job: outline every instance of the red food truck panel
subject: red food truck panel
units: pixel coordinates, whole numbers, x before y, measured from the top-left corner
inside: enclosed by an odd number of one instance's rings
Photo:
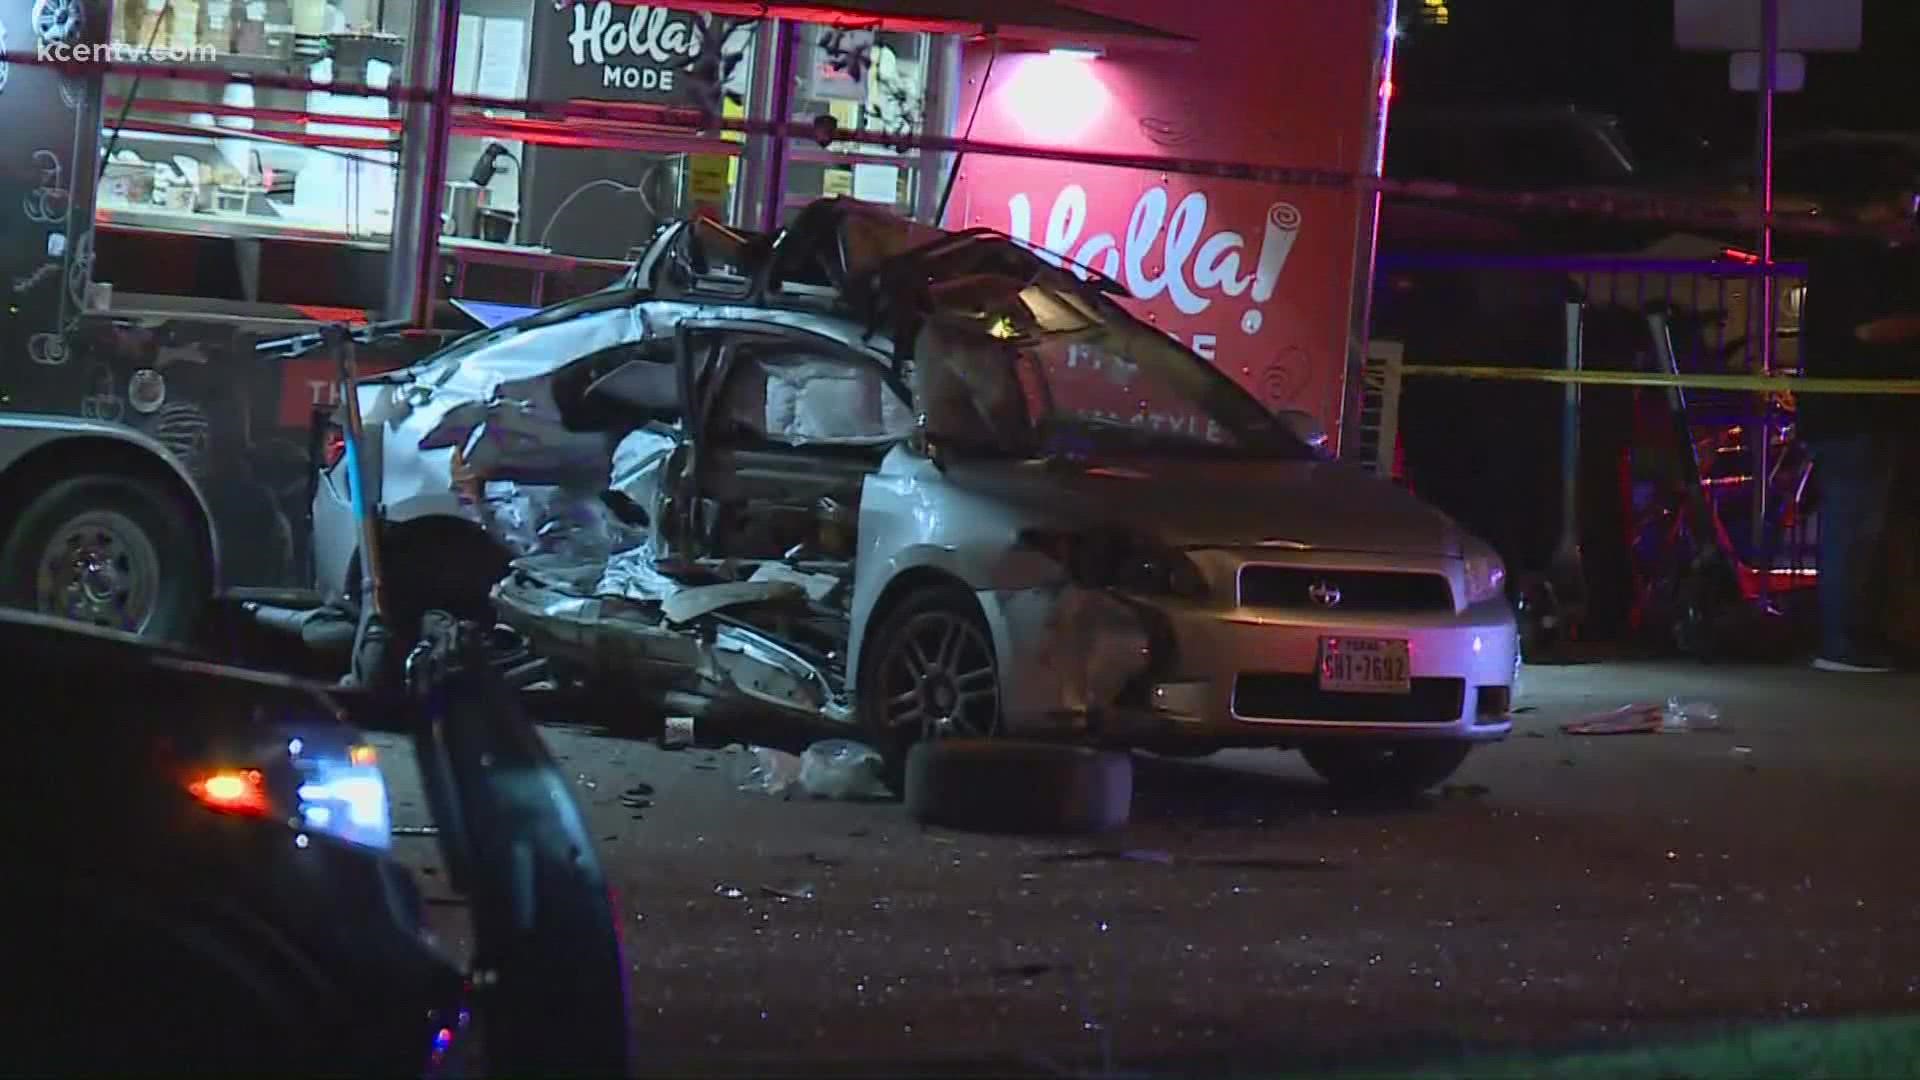
[[[950,228],[990,226],[1103,272],[1128,287],[1138,313],[1239,381],[1270,407],[1307,409],[1332,430],[1339,419],[1352,313],[1368,248],[1360,234],[1368,197],[1351,192],[1028,159],[971,157],[963,163],[943,223]],[[1216,0],[1171,8],[1154,0],[1089,0],[1081,5],[1106,15],[1157,25],[1197,39],[1199,45],[1184,53],[1110,51],[1098,57],[968,46],[959,132],[982,141],[1080,147],[1180,159],[1247,162],[1352,173],[1371,171],[1378,157],[1371,126],[1380,96],[1377,5],[1353,0],[1271,0],[1256,4]]]

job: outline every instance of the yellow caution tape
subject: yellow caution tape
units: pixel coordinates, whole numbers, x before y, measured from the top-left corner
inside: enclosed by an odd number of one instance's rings
[[[1404,377],[1436,377],[1591,385],[1670,387],[1696,389],[1798,394],[1818,393],[1859,394],[1920,395],[1920,379],[1844,379],[1785,376],[1684,374],[1581,370],[1402,363],[1398,368]]]

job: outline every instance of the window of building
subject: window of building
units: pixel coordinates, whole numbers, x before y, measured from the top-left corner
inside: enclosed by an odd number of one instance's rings
[[[389,236],[396,194],[398,108],[382,97],[276,88],[238,81],[229,83],[143,79],[111,73],[104,79],[103,146],[110,150],[97,199],[103,220],[115,225],[225,232],[265,229],[364,238]],[[166,64],[382,89],[398,80],[411,4],[402,0],[247,0],[173,0],[165,5],[139,0],[114,4],[109,41]]]
[[[926,34],[842,30],[816,23],[797,26],[791,119],[805,123],[831,116],[839,130],[889,136],[915,136],[927,130],[935,39]],[[847,196],[882,205],[909,216],[917,210],[925,171],[919,150],[898,150],[869,142],[837,141],[823,147],[815,143],[790,144],[783,211],[786,218],[819,197]]]

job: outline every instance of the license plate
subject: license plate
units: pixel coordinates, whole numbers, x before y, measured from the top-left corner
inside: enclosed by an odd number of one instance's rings
[[[1319,671],[1319,689],[1329,692],[1389,694],[1409,694],[1411,689],[1409,649],[1406,640],[1351,637],[1321,639]]]

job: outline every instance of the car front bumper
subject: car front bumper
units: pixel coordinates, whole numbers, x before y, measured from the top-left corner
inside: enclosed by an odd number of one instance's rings
[[[1500,598],[1458,611],[1382,614],[1221,609],[1099,596],[1070,587],[1039,602],[1030,591],[980,593],[1002,662],[1003,713],[1010,734],[1089,735],[1124,744],[1294,745],[1333,738],[1499,740],[1509,733],[1517,638],[1511,608]],[[1327,638],[1366,637],[1407,642],[1412,686],[1406,694],[1322,692],[1317,684],[1321,649]]]

